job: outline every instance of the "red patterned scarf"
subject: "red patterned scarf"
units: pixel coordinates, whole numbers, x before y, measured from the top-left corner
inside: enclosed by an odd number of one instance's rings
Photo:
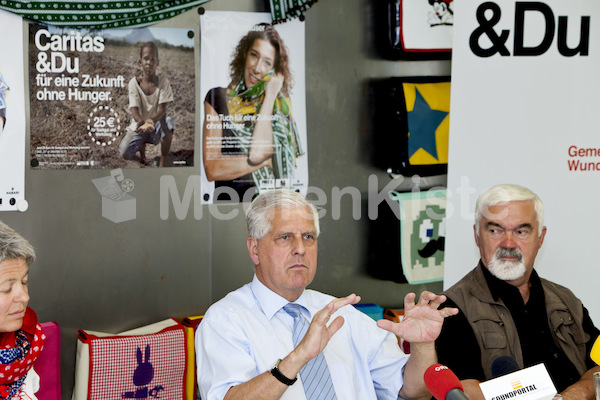
[[[0,334],[0,399],[10,399],[17,393],[23,382],[27,373],[32,367],[42,351],[45,340],[45,335],[38,321],[37,314],[28,306],[21,329],[15,332],[9,332]]]

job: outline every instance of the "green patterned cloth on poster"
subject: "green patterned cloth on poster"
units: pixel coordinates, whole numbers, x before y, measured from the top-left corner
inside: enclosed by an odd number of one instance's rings
[[[293,18],[299,17],[315,3],[319,0],[270,0],[271,14],[274,24],[281,23]]]
[[[402,193],[393,191],[388,193],[392,199],[399,202],[400,220],[400,255],[403,272],[409,284],[417,284],[443,280],[444,268],[444,259],[446,208],[446,189],[434,190]]]
[[[135,0],[108,0],[104,1],[66,0],[41,1],[36,0],[0,0],[0,9],[16,14],[35,21],[62,27],[96,29],[119,28],[139,28],[155,24],[162,20],[168,19],[208,2],[211,0],[170,0],[166,1],[150,0],[141,1]]]
[[[286,179],[286,187],[290,185],[295,175],[296,165],[296,157],[304,154],[297,126],[292,116],[291,99],[280,94],[275,100],[272,117],[272,124],[273,168],[265,166],[251,173],[255,186],[261,190],[262,182],[277,179]],[[227,90],[227,103],[230,114],[233,118],[229,123],[231,132],[239,139],[242,153],[249,154],[256,121],[255,119],[246,120],[246,116],[258,116],[265,96],[265,84],[275,72],[271,70],[264,77],[250,88],[246,88],[243,79],[238,84],[232,83]]]

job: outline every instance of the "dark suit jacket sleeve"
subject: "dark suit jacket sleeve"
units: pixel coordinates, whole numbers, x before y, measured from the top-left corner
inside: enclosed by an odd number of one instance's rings
[[[481,355],[478,343],[472,329],[463,313],[459,311],[459,314],[445,318],[440,335],[436,341],[436,346],[439,363],[447,366],[457,375],[459,379],[476,379],[480,381],[485,381],[485,376],[481,363]],[[457,307],[451,300],[447,300],[441,307]]]

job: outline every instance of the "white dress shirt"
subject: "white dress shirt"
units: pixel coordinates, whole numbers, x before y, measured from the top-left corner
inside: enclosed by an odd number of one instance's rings
[[[243,383],[273,368],[277,360],[285,358],[294,348],[292,342],[293,318],[282,309],[288,301],[267,288],[254,276],[253,281],[228,295],[210,307],[199,326],[195,337],[198,382],[202,400],[222,400],[230,387]],[[394,335],[377,327],[375,321],[351,305],[340,308],[331,318],[331,322],[339,315],[344,316],[344,325],[330,340],[323,353],[327,362],[338,399],[349,400],[396,399],[403,382],[403,369],[408,357],[402,352]],[[306,308],[312,314],[304,316],[309,319],[335,298],[307,288],[296,302]],[[297,382],[287,389],[281,399],[286,400],[306,400],[300,377]]]

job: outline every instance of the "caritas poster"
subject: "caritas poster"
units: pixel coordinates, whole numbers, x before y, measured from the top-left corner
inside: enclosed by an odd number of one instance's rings
[[[30,24],[29,39],[31,167],[35,169],[126,168],[193,166],[195,122],[195,83],[194,30],[167,28],[150,28],[89,31]]]
[[[25,211],[27,204],[25,200],[25,174],[26,134],[24,73],[23,58],[23,18],[0,10],[0,50],[3,56],[0,61],[0,211],[12,211],[16,210]]]
[[[202,200],[204,204],[223,202],[250,202],[254,193],[277,188],[290,188],[306,194],[308,183],[308,161],[306,131],[304,24],[296,20],[272,26],[270,13],[224,12],[212,11],[201,15],[201,120],[203,124],[202,135]]]

